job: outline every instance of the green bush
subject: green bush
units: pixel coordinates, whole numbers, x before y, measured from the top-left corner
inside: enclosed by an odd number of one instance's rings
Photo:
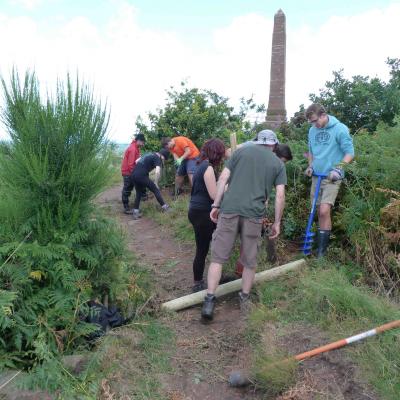
[[[382,290],[388,290],[392,294],[398,292],[400,276],[400,263],[396,255],[399,249],[399,239],[390,240],[390,233],[399,231],[399,205],[391,197],[400,197],[400,175],[398,171],[399,157],[397,149],[400,145],[400,127],[388,127],[381,125],[373,136],[365,133],[354,136],[356,155],[356,161],[349,166],[347,173],[345,188],[335,223],[336,230],[339,234],[338,239],[349,244],[348,248],[351,256],[364,266],[370,278],[370,283]],[[383,213],[391,207],[391,213]]]
[[[110,148],[106,139],[108,112],[94,100],[91,90],[76,80],[75,86],[68,77],[65,84],[59,83],[55,95],[42,100],[38,81],[34,74],[27,73],[22,83],[14,71],[9,85],[2,79],[5,102],[2,117],[12,141],[0,151],[0,366],[20,367],[51,359],[56,353],[68,353],[96,328],[82,321],[81,317],[88,313],[86,304],[89,299],[101,299],[106,295],[113,301],[121,304],[130,297],[144,295],[138,290],[125,255],[125,246],[122,233],[96,209],[92,200],[107,184],[110,172]]]
[[[360,132],[353,137],[355,149],[355,161],[346,168],[346,176],[333,211],[333,245],[340,249],[341,258],[355,261],[363,267],[368,282],[380,290],[397,294],[400,288],[400,263],[397,256],[399,248],[400,181],[398,148],[400,148],[400,129],[397,125],[391,128],[381,123],[373,136],[366,131]],[[308,164],[304,154],[307,150],[307,142],[303,140],[284,140],[292,149],[294,159],[286,165],[288,178],[283,228],[284,237],[290,240],[299,239],[304,232],[311,206],[309,196],[311,181],[302,174]],[[273,216],[273,197],[270,202],[270,212]],[[318,224],[316,216],[314,230]],[[345,247],[347,254],[342,251]]]
[[[189,138],[200,148],[205,141],[213,137],[221,138],[228,146],[230,133],[236,132],[238,143],[248,139],[251,131],[251,125],[246,119],[248,112],[261,112],[265,110],[265,106],[255,104],[252,98],[246,100],[242,98],[240,102],[240,109],[236,112],[228,103],[228,99],[212,91],[195,88],[188,88],[186,83],[182,81],[180,89],[171,88],[167,93],[167,105],[162,109],[148,113],[147,118],[150,123],[146,124],[140,116],[136,122],[137,130],[146,135],[146,144],[145,149],[155,151],[159,149],[161,137],[185,136]]]

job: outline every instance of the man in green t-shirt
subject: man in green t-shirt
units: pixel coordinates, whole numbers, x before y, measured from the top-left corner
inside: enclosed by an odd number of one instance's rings
[[[256,267],[258,242],[261,235],[262,221],[265,209],[265,202],[268,198],[274,185],[276,189],[275,210],[275,220],[271,228],[271,239],[276,238],[280,232],[280,225],[284,207],[285,199],[286,172],[284,164],[272,151],[277,142],[275,133],[269,130],[263,130],[257,134],[257,141],[252,142],[256,145],[242,147],[235,152],[229,160],[221,174],[217,184],[217,191],[210,215],[211,220],[218,223],[211,245],[211,263],[209,267],[207,280],[208,288],[201,314],[203,319],[212,320],[216,301],[214,293],[218,286],[221,276],[223,264],[229,260],[237,235],[240,234],[241,250],[240,260],[244,268],[242,279],[242,289],[239,295],[242,310],[248,308],[249,302],[249,295],[254,279]],[[224,193],[225,185],[228,184],[228,190]]]

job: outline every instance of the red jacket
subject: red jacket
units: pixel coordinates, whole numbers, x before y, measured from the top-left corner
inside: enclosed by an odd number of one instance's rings
[[[132,172],[135,167],[136,164],[136,160],[140,157],[140,150],[135,140],[134,140],[125,151],[123,159],[121,165],[121,172],[123,176],[127,176],[131,175]]]

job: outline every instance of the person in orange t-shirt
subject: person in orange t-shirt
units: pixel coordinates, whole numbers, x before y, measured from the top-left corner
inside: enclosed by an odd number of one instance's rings
[[[175,180],[175,194],[178,195],[182,193],[182,188],[184,180],[184,176],[187,175],[192,186],[193,175],[196,169],[196,162],[200,153],[200,152],[194,143],[188,138],[184,136],[178,136],[173,138],[163,138],[162,142],[162,146],[168,148],[174,158],[177,169]]]

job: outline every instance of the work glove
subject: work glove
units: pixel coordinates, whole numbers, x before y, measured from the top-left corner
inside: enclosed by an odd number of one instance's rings
[[[309,165],[305,171],[304,170],[304,175],[310,177],[312,177],[313,173],[313,168],[310,166]]]
[[[327,177],[327,179],[331,181],[331,182],[335,182],[344,178],[344,170],[338,167],[334,167],[329,173]]]
[[[181,157],[175,160],[175,165],[178,167],[182,164],[183,158]]]

